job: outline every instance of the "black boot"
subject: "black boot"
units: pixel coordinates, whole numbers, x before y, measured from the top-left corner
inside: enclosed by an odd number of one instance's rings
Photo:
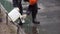
[[[40,22],[38,21],[33,21],[34,24],[40,24]]]
[[[24,24],[21,22],[17,24],[21,25],[19,26],[22,26]]]
[[[19,21],[18,25],[22,26],[23,24],[20,18],[19,17]]]

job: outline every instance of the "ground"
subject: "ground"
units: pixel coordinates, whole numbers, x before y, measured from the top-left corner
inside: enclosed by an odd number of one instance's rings
[[[15,26],[11,23],[9,22],[7,26],[6,21],[6,15],[4,11],[5,11],[5,10],[1,8],[1,9],[0,13],[1,11],[0,15],[0,19],[1,17],[0,22],[0,34],[16,34],[17,32],[16,26]],[[0,4],[0,6],[1,6],[1,5]],[[1,19],[2,19],[2,20],[1,21]]]
[[[39,10],[37,17],[37,20],[41,21],[40,22],[40,34],[60,34],[60,26],[59,28],[60,24],[60,20],[59,22],[60,18],[60,2],[59,4],[60,1],[58,0],[40,0],[43,2],[41,2],[44,6],[45,7],[42,11],[41,9],[41,13]]]
[[[60,0],[39,0],[39,4],[41,5],[38,5],[42,8],[38,11],[37,18],[37,20],[40,21],[39,27],[41,28],[39,29],[39,31],[40,29],[39,34],[60,34]],[[4,27],[0,26],[1,27],[0,30],[3,31],[1,30],[5,27],[9,28],[8,27],[7,25],[3,26]],[[32,28],[30,27],[31,28],[27,29],[29,33],[29,30]],[[3,22],[2,24],[4,24]],[[25,27],[27,28],[29,27]],[[8,31],[10,31],[9,29]],[[1,24],[0,23],[0,25],[1,25]],[[28,25],[29,25],[29,24],[28,23]]]

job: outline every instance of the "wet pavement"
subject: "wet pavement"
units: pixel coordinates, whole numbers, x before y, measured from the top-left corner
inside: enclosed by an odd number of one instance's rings
[[[39,12],[38,10],[37,19],[39,22],[40,20],[40,34],[60,34],[60,0],[40,0],[40,4],[41,2],[43,6],[44,5],[43,7],[44,9],[41,8]]]
[[[40,24],[39,24],[40,26],[39,27],[40,27],[40,33],[39,34],[60,34],[60,0],[39,0],[39,7],[42,9],[38,10],[37,19],[38,21],[40,21]],[[30,32],[31,27],[30,28],[26,26],[27,31],[28,30],[28,32]],[[29,25],[28,23],[27,25]],[[27,28],[28,28],[28,29]]]

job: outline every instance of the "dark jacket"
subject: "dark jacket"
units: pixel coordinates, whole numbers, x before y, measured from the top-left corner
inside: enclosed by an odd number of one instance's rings
[[[13,0],[13,6],[16,7],[20,6],[21,5],[21,1],[23,0]]]
[[[25,2],[29,2],[29,0],[24,0]]]

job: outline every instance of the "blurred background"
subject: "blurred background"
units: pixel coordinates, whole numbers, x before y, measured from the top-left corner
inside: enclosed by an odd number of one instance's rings
[[[36,16],[37,18],[36,18],[38,21],[40,21],[40,24],[39,24],[38,29],[39,29],[39,34],[60,34],[60,0],[38,0],[38,7],[42,8],[38,10],[38,13],[37,16]],[[10,33],[10,34],[16,34],[15,29],[13,30],[13,28],[16,28],[15,26],[9,23],[11,28],[10,28],[10,30],[9,30],[9,26],[6,25],[6,24],[4,24],[5,21],[5,17],[1,17],[4,16],[4,10],[1,10],[0,12],[2,12],[2,14],[0,13],[0,22],[2,18],[3,23],[0,24],[0,34],[4,34],[4,33],[2,33],[3,32],[3,30],[7,30],[6,28],[8,28],[9,33],[8,34]],[[1,4],[0,5],[2,4],[4,8],[5,8],[8,12],[9,13],[13,9],[13,5],[12,5],[13,3],[12,3],[12,0],[0,0],[0,2]],[[33,27],[31,25],[34,25],[31,23],[31,17],[26,18],[26,23],[24,24],[24,28],[26,32],[28,32],[29,34],[32,34],[32,29],[31,28]],[[24,7],[26,8],[29,4],[28,3],[25,3],[22,1],[23,9]],[[12,28],[11,25],[14,27]],[[13,31],[10,31],[12,29]],[[3,15],[1,16],[1,15]],[[4,26],[2,27],[2,26]],[[25,10],[24,10],[25,11]],[[4,24],[4,25],[3,24]],[[5,32],[5,31],[4,31]],[[6,34],[7,34],[7,33]]]

